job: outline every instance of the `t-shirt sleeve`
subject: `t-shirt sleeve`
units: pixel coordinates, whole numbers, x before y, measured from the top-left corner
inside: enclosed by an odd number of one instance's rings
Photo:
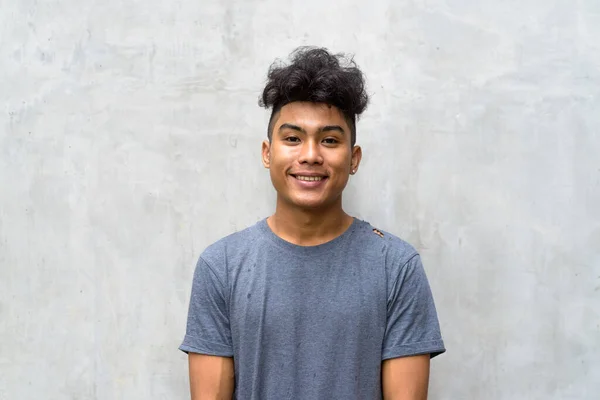
[[[445,351],[433,298],[429,284],[419,255],[415,254],[402,265],[389,265],[388,285],[387,316],[386,329],[383,344],[382,360],[386,359],[423,354],[430,354],[432,358]]]
[[[231,357],[233,353],[227,299],[228,299],[225,275],[212,267],[200,256],[194,274],[185,337],[179,349],[187,353],[197,353],[211,355]]]

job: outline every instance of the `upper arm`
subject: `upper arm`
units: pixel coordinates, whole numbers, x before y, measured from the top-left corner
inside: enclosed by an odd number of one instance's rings
[[[217,263],[213,263],[214,268],[201,256],[195,269],[189,308],[186,333],[180,349],[188,354],[191,400],[231,400],[234,392],[234,374],[233,349],[229,321],[227,279],[225,267]]]
[[[430,365],[430,354],[396,358],[384,360],[382,364],[382,391],[384,400],[427,400]]]
[[[425,272],[418,254],[416,254],[406,261],[390,260],[388,270],[389,275],[387,292],[388,296],[386,328],[384,338],[382,360],[410,356],[421,354],[431,354],[431,358],[445,351],[433,298]]]
[[[382,360],[382,387],[384,400],[427,400],[427,393],[431,358],[445,351],[432,294],[419,255],[415,254],[404,263],[397,260],[390,260],[386,329],[384,337]]]
[[[233,350],[229,318],[228,293],[225,269],[219,265],[214,268],[200,256],[194,274],[188,314],[186,332],[183,343],[180,347],[181,350],[190,353],[207,354],[224,357],[233,357]]]
[[[190,380],[191,400],[232,400],[234,389],[234,367],[233,358],[207,355],[195,353],[189,353],[189,374]]]

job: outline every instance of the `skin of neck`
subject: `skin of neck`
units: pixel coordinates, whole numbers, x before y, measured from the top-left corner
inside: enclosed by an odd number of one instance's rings
[[[303,209],[285,202],[278,195],[277,200],[275,213],[267,219],[267,223],[273,232],[282,239],[294,244],[302,246],[313,246],[325,243],[334,239],[339,236],[347,230],[353,222],[353,218],[344,211],[342,207],[342,200],[341,196],[331,204],[318,209]]]

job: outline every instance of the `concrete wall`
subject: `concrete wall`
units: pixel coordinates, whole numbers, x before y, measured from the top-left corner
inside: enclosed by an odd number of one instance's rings
[[[211,242],[270,214],[275,196],[258,156],[268,114],[255,103],[270,62],[302,44],[318,44],[337,51],[354,52],[368,79],[373,102],[359,125],[358,137],[365,154],[363,165],[345,193],[349,212],[409,240],[421,251],[436,298],[448,352],[432,362],[431,399],[597,399],[600,388],[600,4],[595,0],[486,0],[288,1],[230,0],[224,1],[2,0],[0,12],[0,400],[57,399],[185,399],[188,393],[186,356],[176,349],[183,335],[193,267],[200,252]]]

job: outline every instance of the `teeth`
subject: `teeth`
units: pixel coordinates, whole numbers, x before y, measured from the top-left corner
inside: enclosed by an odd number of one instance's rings
[[[323,177],[311,176],[298,176],[297,174],[296,178],[300,180],[307,181],[319,181],[323,179]]]

